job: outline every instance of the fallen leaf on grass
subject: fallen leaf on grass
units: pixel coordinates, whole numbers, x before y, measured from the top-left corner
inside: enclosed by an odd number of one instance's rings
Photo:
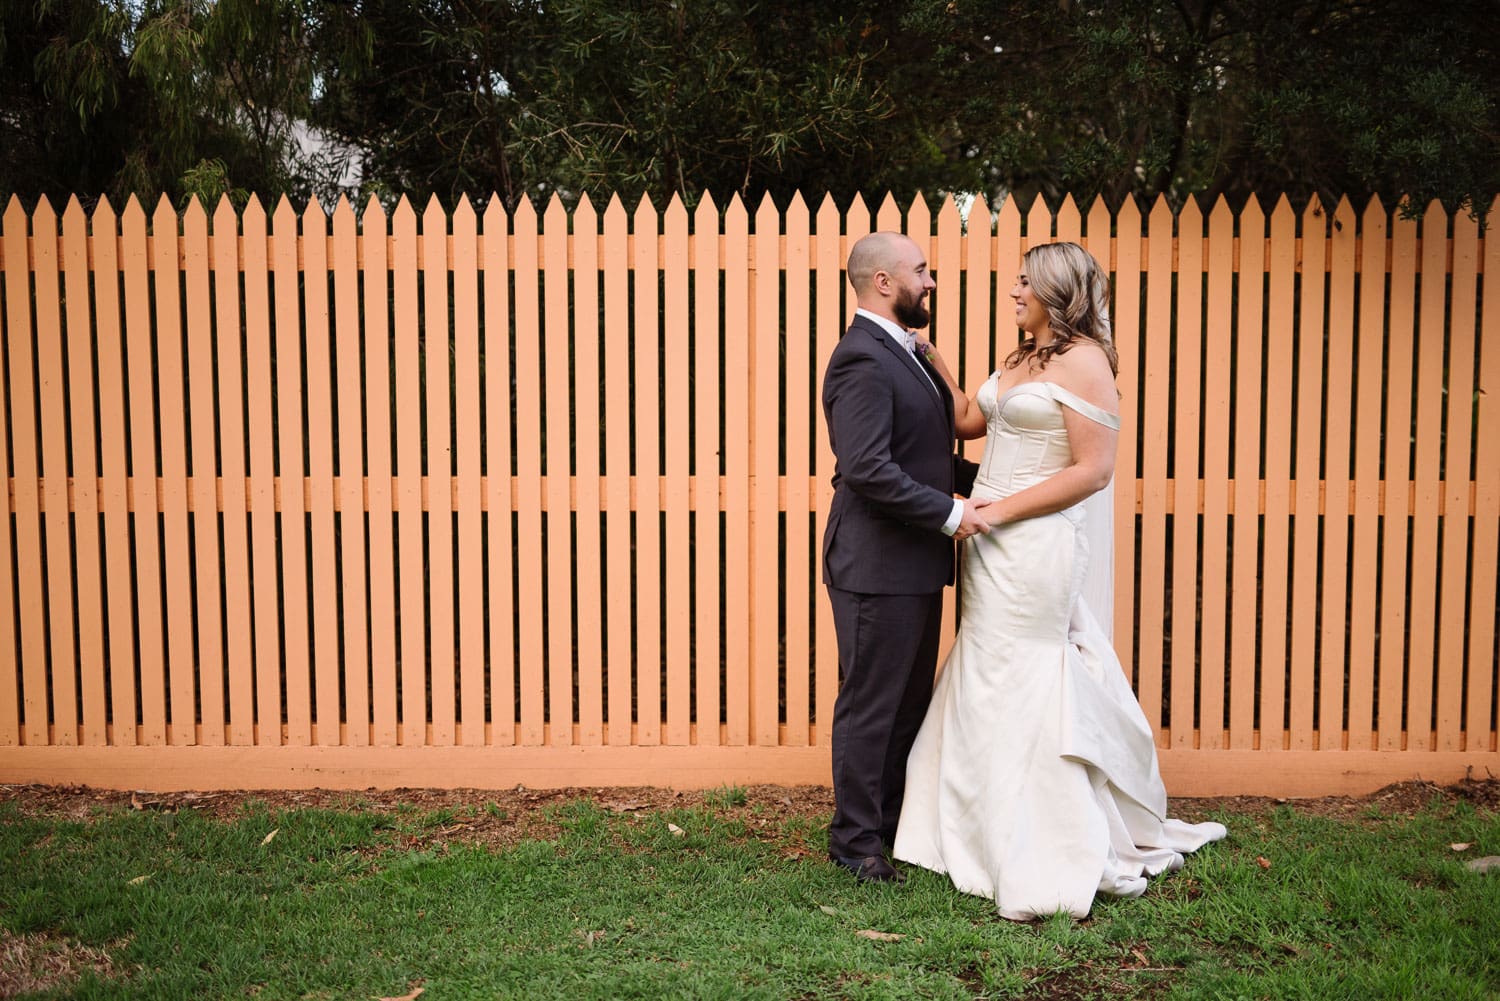
[[[674,824],[669,822],[667,826],[670,833],[675,837],[682,837],[685,835],[685,831],[681,828]]]
[[[268,844],[275,838],[279,831],[279,827],[271,830],[263,839],[261,843],[263,846]]]
[[[1256,860],[1257,864],[1264,870],[1269,870],[1272,864],[1270,860],[1263,856],[1258,856]]]
[[[1450,845],[1450,850],[1457,852],[1462,852],[1473,846],[1472,843],[1455,843]]]
[[[901,934],[884,932],[870,929],[863,929],[855,932],[857,936],[880,942],[892,942],[902,940],[905,936]]]
[[[376,1001],[414,1001],[425,992],[423,987],[415,987],[412,991],[405,995],[390,997],[381,997]]]
[[[837,909],[827,905],[820,905],[819,909],[825,914],[831,916],[836,916],[838,913]]]
[[[149,880],[150,876],[148,874],[135,877],[135,878],[128,880],[127,885],[139,885]]]

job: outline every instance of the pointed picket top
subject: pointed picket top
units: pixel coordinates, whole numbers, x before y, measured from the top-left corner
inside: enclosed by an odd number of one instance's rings
[[[758,237],[774,237],[780,234],[781,218],[780,210],[768,191],[762,198],[755,214],[755,232]]]
[[[811,214],[808,206],[800,191],[794,193],[787,206],[786,213],[788,229],[792,226],[794,220],[800,221],[800,225],[805,232]]]
[[[1058,241],[1080,243],[1082,236],[1082,214],[1071,193],[1064,197],[1055,214],[1056,237]]]
[[[732,195],[729,203],[725,211],[725,231],[735,228],[740,231],[748,230],[748,212],[740,194],[737,192]]]
[[[1148,218],[1148,235],[1153,238],[1165,237],[1169,242],[1172,233],[1174,217],[1171,207],[1164,195],[1158,195]]]
[[[998,231],[1003,232],[1008,228],[1013,231],[1019,233],[1021,218],[1019,209],[1015,197],[1008,197],[1003,200],[998,212],[994,213],[996,217],[996,226]]]
[[[1250,197],[1245,200],[1245,207],[1239,211],[1239,238],[1243,244],[1247,239],[1258,240],[1266,235],[1266,211],[1256,196],[1256,192],[1251,192]]]
[[[659,233],[659,215],[648,193],[644,193],[632,214],[632,228],[636,239],[635,253],[639,254],[646,245],[641,241],[649,241],[649,252],[654,255],[657,249],[655,239]]]
[[[28,217],[18,196],[12,194],[0,224],[0,234],[9,235],[26,232]]]
[[[1271,214],[1271,218],[1273,227],[1289,225],[1289,220],[1294,226],[1295,214],[1287,196],[1284,192],[1278,198],[1275,206]]]
[[[415,210],[406,194],[402,194],[399,199],[395,208],[391,215],[391,223],[393,228],[399,224],[404,224],[410,221],[413,225],[416,217]]]
[[[928,247],[932,240],[932,218],[930,209],[919,191],[914,198],[906,217],[905,232],[928,253],[933,253]]]
[[[326,239],[329,229],[327,216],[315,199],[310,199],[301,216],[302,231],[305,239],[309,240]],[[326,243],[317,247],[310,245],[305,249],[309,264],[314,254],[326,264]]]
[[[55,238],[57,230],[57,214],[44,194],[39,198],[31,215],[32,233],[33,239]]]
[[[855,193],[845,213],[846,229],[852,234],[857,231],[862,234],[869,233],[873,220],[873,214],[862,193]]]
[[[982,221],[982,229],[987,232],[993,232],[994,214],[984,193],[976,193],[971,201],[967,212],[965,224],[966,231],[973,234]]]
[[[618,230],[626,227],[628,218],[623,202],[618,193],[613,193],[607,203],[603,217],[605,230]]]
[[[357,222],[353,205],[347,197],[340,195],[332,215],[334,227],[337,231],[342,226],[357,227]]]
[[[1367,275],[1384,274],[1386,265],[1385,246],[1389,216],[1378,195],[1371,198],[1361,216],[1359,228],[1362,239],[1361,260],[1359,266],[1362,273]]]
[[[1053,215],[1050,210],[1043,195],[1039,193],[1034,198],[1026,216],[1026,238],[1028,248],[1047,243],[1052,242]]]
[[[962,235],[964,223],[956,202],[951,192],[945,195],[938,208],[937,216],[938,234],[943,234],[951,230]]]
[[[560,196],[555,193],[548,199],[542,218],[544,232],[550,235],[559,235],[566,237],[568,226],[568,211]]]
[[[523,226],[529,234],[537,232],[537,207],[531,205],[531,199],[525,195],[520,195],[520,200],[516,204],[516,211],[510,215],[516,225],[517,234]]]
[[[308,201],[301,215],[303,222],[304,228],[308,228],[309,223],[322,229],[326,229],[327,214],[316,196],[311,196]]]
[[[903,229],[901,213],[899,207],[891,194],[887,193],[885,197],[880,203],[878,208],[874,213],[874,231],[894,231],[899,232]]]
[[[836,202],[830,193],[825,193],[816,214],[816,227],[820,240],[828,239],[836,241],[840,231],[840,212]]]
[[[1431,199],[1422,215],[1422,230],[1424,237],[1436,227],[1434,238],[1446,239],[1448,214],[1439,199]]]
[[[1185,200],[1182,210],[1178,215],[1178,225],[1179,233],[1185,233],[1194,238],[1200,238],[1203,232],[1203,216],[1201,208],[1196,197],[1189,195]]]
[[[435,193],[430,196],[421,216],[421,230],[426,238],[440,240],[442,244],[441,256],[447,261],[446,239],[448,228],[447,211]],[[425,253],[431,253],[431,247],[424,247]]]
[[[573,209],[573,220],[583,216],[590,219],[598,219],[598,210],[594,208],[594,200],[588,197],[588,192],[580,192],[576,205]],[[577,230],[577,222],[573,223],[574,234]]]
[[[1130,226],[1135,233],[1139,233],[1141,222],[1141,212],[1135,198],[1127,196],[1122,203],[1116,218],[1118,226]]]
[[[1227,220],[1232,228],[1235,215],[1225,195],[1220,194],[1214,203],[1209,215],[1211,226]]]
[[[190,225],[206,227],[208,215],[204,206],[198,198],[194,197],[190,201],[187,207],[181,214],[184,230]]]
[[[588,240],[593,240],[598,236],[599,230],[598,226],[599,216],[593,205],[592,201],[586,192],[581,194],[579,199],[573,211],[573,227],[575,238],[582,238]]]
[[[361,214],[361,228],[367,237],[372,235],[372,225],[376,234],[383,234],[386,230],[387,214],[382,203],[376,195],[372,194],[366,201],[365,206]]]
[[[462,194],[455,205],[452,214],[453,218],[464,215],[477,219],[477,214],[474,208],[471,200],[467,194]]]
[[[279,237],[294,237],[298,230],[298,214],[289,199],[284,194],[277,202],[271,220],[273,234]]]
[[[86,226],[87,217],[77,196],[73,194],[69,198],[63,213],[63,223],[65,231],[71,227]]]
[[[264,209],[257,194],[251,193],[248,198],[244,207],[240,212],[242,227],[245,225],[245,220],[253,215],[263,219],[265,215]]]
[[[1342,195],[1339,200],[1333,212],[1332,221],[1335,235],[1353,237],[1356,218],[1353,207],[1347,195]]]
[[[700,237],[698,247],[706,247],[709,242],[713,243],[715,255],[717,252],[717,240],[713,238],[719,227],[719,209],[711,194],[705,190],[693,214],[695,231]]]
[[[484,233],[488,237],[492,237],[503,240],[508,230],[508,212],[503,199],[493,192],[487,201],[482,217]]]
[[[107,196],[101,196],[95,205],[91,218],[92,231],[98,237],[114,237],[117,232],[117,216]]]

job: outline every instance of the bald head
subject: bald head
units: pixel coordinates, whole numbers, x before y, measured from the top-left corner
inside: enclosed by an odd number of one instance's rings
[[[851,249],[845,271],[856,294],[858,307],[912,329],[924,328],[931,319],[924,302],[935,285],[928,271],[925,255],[917,243],[905,235],[894,232],[877,232],[859,239]]]
[[[904,235],[896,232],[883,231],[870,234],[858,240],[851,249],[846,267],[847,276],[857,295],[863,299],[871,293],[875,275],[880,271],[895,271],[906,257],[919,252],[914,242]]]

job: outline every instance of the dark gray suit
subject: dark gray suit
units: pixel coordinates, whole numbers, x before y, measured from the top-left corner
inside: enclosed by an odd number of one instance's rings
[[[906,759],[930,698],[938,648],[943,587],[954,578],[955,545],[942,529],[953,511],[953,495],[972,486],[974,466],[954,457],[953,403],[943,379],[912,357],[873,321],[858,315],[832,355],[823,381],[823,404],[835,458],[834,493],[823,543],[824,580],[831,599],[839,652],[841,687],[833,715],[832,748],[836,808],[830,831],[830,852],[856,858],[880,854],[894,839],[904,787]]]

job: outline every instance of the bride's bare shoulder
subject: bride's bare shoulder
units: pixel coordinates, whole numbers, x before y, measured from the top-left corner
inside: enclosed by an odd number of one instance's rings
[[[1047,365],[1048,379],[1083,398],[1112,412],[1117,411],[1119,397],[1109,359],[1103,347],[1095,342],[1081,338],[1072,344],[1066,352],[1054,354]]]

